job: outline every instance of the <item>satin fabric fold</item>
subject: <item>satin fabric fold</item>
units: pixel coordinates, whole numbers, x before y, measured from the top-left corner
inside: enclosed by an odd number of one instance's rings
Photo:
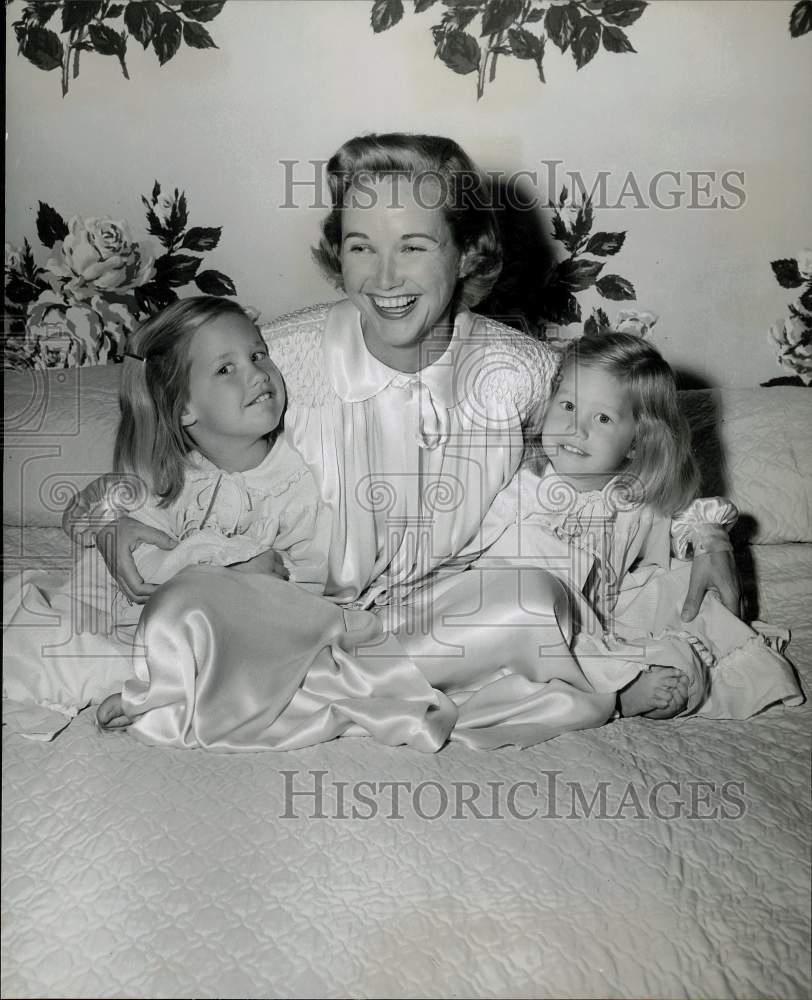
[[[142,616],[136,639],[135,678],[124,685],[121,707],[134,722],[130,731],[148,743],[229,751],[300,748],[341,736],[371,736],[381,742],[434,753],[450,738],[475,746],[530,745],[567,731],[602,724],[613,712],[615,696],[595,693],[568,650],[567,605],[558,582],[538,571],[462,574],[443,582],[441,594],[425,593],[430,603],[402,607],[399,626],[389,633],[386,624],[372,612],[342,608],[271,577],[241,576],[218,567],[187,569],[157,591]]]
[[[132,731],[155,742],[226,750],[300,747],[342,735],[369,734],[380,741],[434,751],[452,736],[480,746],[529,745],[570,729],[602,724],[614,709],[614,694],[596,694],[568,650],[569,620],[560,585],[541,572],[487,575],[468,569],[484,548],[483,520],[496,495],[510,483],[523,455],[523,428],[546,398],[557,363],[552,353],[528,337],[463,310],[456,318],[454,334],[424,369],[414,374],[395,372],[367,352],[356,308],[346,301],[285,320],[280,331],[267,331],[269,350],[289,386],[284,434],[310,468],[333,519],[325,599],[303,594],[291,585],[214,571],[185,571],[156,593],[144,613],[140,637],[147,654],[137,668],[139,683],[125,688],[125,712],[138,717]],[[505,527],[488,528],[489,540]]]
[[[130,731],[147,742],[186,748],[203,747],[224,751],[298,748],[331,739],[348,732],[369,735],[389,745],[406,744],[431,753],[444,743],[457,717],[453,703],[431,687],[393,637],[383,637],[380,623],[370,612],[343,609],[276,578],[237,574],[226,569],[207,567],[184,570],[156,592],[144,613],[136,636],[135,677],[123,686],[122,708],[134,721]]]

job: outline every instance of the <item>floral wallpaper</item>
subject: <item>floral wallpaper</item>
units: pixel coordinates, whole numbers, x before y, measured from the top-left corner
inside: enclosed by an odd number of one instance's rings
[[[180,2],[166,2],[154,0],[126,0],[122,3],[100,0],[33,0],[24,7],[20,18],[12,23],[18,45],[18,53],[39,69],[47,72],[59,70],[62,96],[67,96],[71,80],[79,76],[82,53],[91,53],[116,59],[125,78],[130,79],[126,60],[128,41],[133,40],[147,49],[151,47],[162,66],[174,57],[183,44],[196,49],[217,48],[216,43],[203,23],[213,20],[222,10],[225,0],[184,0]]]
[[[178,299],[178,291],[194,284],[194,292],[220,296],[237,294],[230,277],[215,269],[200,270],[205,254],[217,247],[222,227],[190,227],[187,198],[184,190],[163,191],[155,180],[150,197],[142,196],[148,232],[164,250],[156,255],[148,245],[134,240],[127,220],[71,217],[67,223],[52,206],[40,201],[36,222],[39,243],[54,253],[40,266],[26,237],[21,247],[5,244],[5,284],[6,326],[4,366],[12,368],[73,367],[120,361],[129,337],[138,322]]]

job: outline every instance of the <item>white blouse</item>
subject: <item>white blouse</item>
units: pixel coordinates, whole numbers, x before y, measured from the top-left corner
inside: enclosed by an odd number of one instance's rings
[[[547,346],[506,326],[464,310],[457,315],[451,342],[438,345],[435,360],[414,374],[398,372],[376,359],[366,348],[356,307],[347,299],[332,305],[316,306],[285,317],[263,329],[271,356],[283,374],[289,395],[284,429],[289,442],[305,459],[334,518],[327,593],[361,608],[402,601],[433,577],[453,572],[476,557],[482,520],[496,496],[512,479],[523,456],[523,432],[549,397],[558,358]]]

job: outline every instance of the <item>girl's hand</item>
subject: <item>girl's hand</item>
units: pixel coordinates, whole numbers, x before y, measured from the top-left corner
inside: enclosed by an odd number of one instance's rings
[[[141,604],[146,602],[158,585],[144,582],[135,564],[132,553],[139,544],[146,543],[166,550],[173,549],[177,543],[175,539],[158,529],[140,522],[123,514],[114,522],[104,526],[96,532],[96,545],[110,573],[125,596],[134,603]]]
[[[725,607],[735,615],[740,617],[741,588],[732,551],[717,551],[704,554],[695,554],[692,563],[689,587],[681,614],[682,620],[686,622],[692,621],[698,613],[705,594],[710,590],[714,590]]]
[[[289,574],[280,555],[274,549],[269,549],[244,562],[230,565],[229,568],[239,572],[251,574],[270,575],[275,576],[283,580],[289,580]]]

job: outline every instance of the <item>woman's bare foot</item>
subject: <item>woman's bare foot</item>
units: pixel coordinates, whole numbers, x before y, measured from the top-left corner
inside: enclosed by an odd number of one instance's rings
[[[647,670],[642,672],[618,694],[621,713],[624,717],[643,716],[653,719],[665,719],[673,717],[685,708],[688,700],[688,676],[675,668],[653,665]]]
[[[121,729],[130,725],[131,721],[124,713],[122,707],[121,694],[115,694],[108,697],[102,701],[97,710],[96,715],[97,722],[100,728],[107,730]]]

